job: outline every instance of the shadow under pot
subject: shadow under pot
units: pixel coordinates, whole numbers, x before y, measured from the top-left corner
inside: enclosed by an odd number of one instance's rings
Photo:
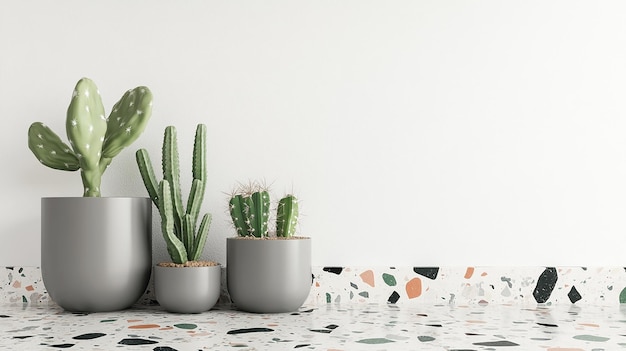
[[[80,312],[102,312],[126,309],[136,302],[145,292],[151,275],[152,255],[151,227],[152,223],[152,204],[150,198],[100,197],[68,197],[64,198],[41,198],[41,266],[43,282],[51,299],[65,310]]]
[[[228,290],[231,299],[238,309],[249,312],[262,313],[276,313],[296,311],[306,300],[310,292],[312,281],[311,258],[311,239],[304,237],[294,237],[286,239],[266,239],[242,237],[227,238],[227,258],[226,275]]]

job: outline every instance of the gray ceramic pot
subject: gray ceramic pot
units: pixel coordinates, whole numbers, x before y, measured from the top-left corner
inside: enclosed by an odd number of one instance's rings
[[[232,301],[240,310],[261,313],[274,313],[295,311],[304,303],[309,294],[312,282],[311,259],[311,238],[297,238],[286,240],[272,240],[250,239],[234,237],[227,239],[227,258],[226,275],[228,290]]]
[[[156,265],[154,272],[155,295],[158,302],[166,311],[177,313],[199,313],[210,310],[217,302],[220,296],[221,280],[221,265],[201,267],[163,267]]]
[[[150,198],[67,197],[69,198],[41,198],[41,266],[43,282],[51,299],[63,308],[70,311],[99,312],[119,310],[127,308],[137,301],[144,293],[150,278],[152,261],[151,232],[152,206]]]

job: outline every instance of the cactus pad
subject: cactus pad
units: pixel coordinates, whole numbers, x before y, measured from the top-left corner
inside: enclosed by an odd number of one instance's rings
[[[60,137],[49,128],[40,122],[35,122],[30,127],[28,132],[29,146],[30,149],[40,161],[43,164],[51,168],[62,170],[73,171],[80,169],[79,160],[70,147],[63,142]]]

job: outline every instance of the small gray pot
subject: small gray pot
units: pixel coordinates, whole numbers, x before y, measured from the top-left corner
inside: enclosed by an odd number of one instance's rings
[[[312,282],[311,259],[311,238],[298,238],[275,240],[268,240],[233,237],[227,239],[227,286],[232,301],[240,310],[259,313],[272,313],[291,312],[297,310],[305,301],[309,294]]]
[[[164,267],[156,265],[154,272],[155,295],[158,302],[166,311],[177,313],[200,313],[210,310],[217,302],[220,296],[221,278],[221,265],[210,266],[190,267]]]
[[[152,204],[150,198],[96,197],[69,197],[65,198],[41,198],[41,266],[43,282],[48,293],[52,300],[65,310],[87,312],[100,312],[121,310],[129,307],[139,299],[146,290],[150,278],[152,261],[151,221],[152,217]]]

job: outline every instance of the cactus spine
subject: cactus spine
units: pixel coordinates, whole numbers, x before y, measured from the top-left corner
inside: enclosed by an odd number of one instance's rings
[[[241,188],[230,197],[229,204],[229,211],[238,236],[251,236],[260,238],[269,236],[270,199],[269,192],[257,184],[253,184],[246,187]],[[280,200],[278,204],[276,226],[276,237],[290,237],[295,234],[298,220],[298,205],[296,197],[292,195],[287,195]]]
[[[65,144],[60,137],[41,122],[36,122],[31,125],[28,132],[28,144],[30,149],[40,162],[48,167],[61,170],[74,171],[80,169],[84,188],[83,196],[97,197],[101,195],[100,188],[102,175],[113,159],[126,147],[135,141],[142,133],[151,115],[152,107],[152,94],[147,87],[141,86],[127,91],[115,105],[110,115],[106,118],[100,94],[94,82],[87,78],[82,78],[76,85],[67,111],[66,130],[70,145]]]
[[[165,129],[162,153],[163,180],[157,183],[153,167],[147,150],[141,149],[136,152],[136,160],[144,183],[150,197],[160,213],[162,225],[162,233],[166,242],[169,255],[174,263],[183,264],[188,261],[197,261],[205,246],[211,219],[211,213],[205,213],[196,232],[196,226],[206,186],[206,125],[198,124],[196,131],[193,152],[192,184],[186,208],[183,205],[180,183],[180,176],[178,150],[175,126],[169,126]]]

